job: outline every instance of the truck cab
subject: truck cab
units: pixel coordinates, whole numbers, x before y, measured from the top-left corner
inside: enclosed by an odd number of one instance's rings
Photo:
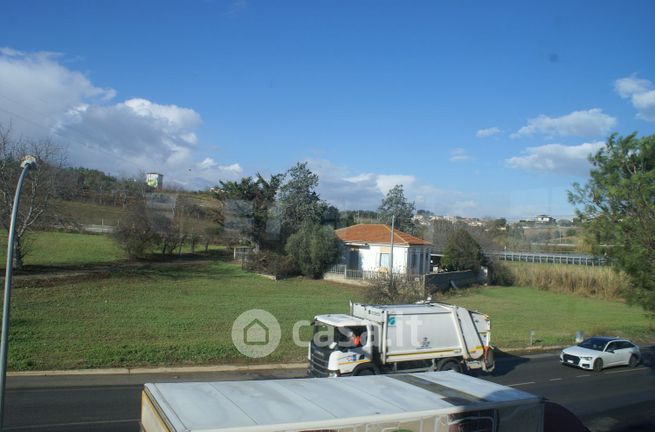
[[[373,347],[373,327],[371,322],[352,316],[344,314],[330,314],[316,316],[313,323],[313,335],[309,345],[309,374],[317,377],[338,376],[353,373],[357,368],[362,369],[361,365],[368,364],[372,365]]]

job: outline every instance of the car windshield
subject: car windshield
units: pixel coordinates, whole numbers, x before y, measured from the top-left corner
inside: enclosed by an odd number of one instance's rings
[[[579,347],[596,350],[599,351],[603,351],[603,350],[606,345],[608,341],[607,339],[599,338],[589,338],[578,344]]]

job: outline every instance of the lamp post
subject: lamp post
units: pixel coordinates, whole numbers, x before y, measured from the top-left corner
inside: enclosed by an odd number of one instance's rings
[[[22,170],[17,185],[13,205],[7,245],[7,254],[2,321],[2,330],[0,344],[0,432],[3,428],[5,393],[9,329],[9,324],[13,263],[16,219],[20,202],[20,196],[24,181],[30,169],[37,169],[36,158],[27,154],[22,160],[21,164]]]

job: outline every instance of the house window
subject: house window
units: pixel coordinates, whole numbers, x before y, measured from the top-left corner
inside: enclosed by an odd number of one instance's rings
[[[388,268],[389,266],[389,253],[380,253],[379,258],[379,266]]]

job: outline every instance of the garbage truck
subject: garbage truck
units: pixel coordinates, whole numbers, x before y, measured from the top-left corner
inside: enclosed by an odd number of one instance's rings
[[[488,372],[493,371],[494,365],[490,320],[487,315],[450,304],[426,301],[414,304],[379,305],[350,303],[350,314],[328,314],[315,316],[313,322],[313,335],[308,348],[308,375],[315,377],[334,377],[352,375],[373,375],[386,373],[451,370],[461,372],[477,369]]]
[[[374,376],[351,377],[333,380],[311,378],[279,380],[167,383],[145,383],[141,401],[140,432],[192,432],[197,431],[242,432],[387,432],[391,431],[432,432],[507,432],[511,431],[543,432],[545,407],[544,399],[526,392],[450,371]]]

